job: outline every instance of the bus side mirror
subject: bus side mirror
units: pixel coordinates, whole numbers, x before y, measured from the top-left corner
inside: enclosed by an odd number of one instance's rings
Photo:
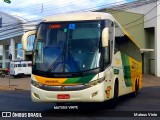
[[[24,33],[24,35],[22,36],[22,40],[21,41],[23,50],[26,51],[27,50],[27,46],[28,38],[29,36],[37,34],[36,33],[36,31],[31,31]]]
[[[102,47],[107,47],[108,46],[109,34],[109,28],[104,28],[102,32]]]

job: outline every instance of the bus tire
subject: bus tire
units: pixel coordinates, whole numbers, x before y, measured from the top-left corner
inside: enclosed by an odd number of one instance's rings
[[[118,87],[118,82],[116,80],[114,87],[114,95],[113,99],[110,100],[109,108],[113,109],[116,108],[116,107],[118,103],[118,92],[119,94]]]
[[[139,85],[136,79],[135,88],[135,90],[132,94],[131,92],[131,97],[135,98],[136,97],[137,97],[139,89]]]

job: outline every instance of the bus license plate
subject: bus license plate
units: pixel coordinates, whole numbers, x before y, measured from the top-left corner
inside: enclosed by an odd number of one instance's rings
[[[58,94],[57,97],[57,99],[70,99],[70,95],[68,94]]]

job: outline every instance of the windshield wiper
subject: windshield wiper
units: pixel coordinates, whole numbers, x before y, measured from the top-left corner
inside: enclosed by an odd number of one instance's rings
[[[61,55],[56,59],[48,69],[47,72],[53,71],[52,70],[57,63],[58,63],[59,59],[63,58],[62,59],[62,63],[64,63],[65,59],[65,56],[66,46],[64,42],[63,50],[61,51],[63,51]],[[64,65],[63,67],[63,72],[64,70]]]
[[[68,53],[72,59],[74,64],[78,71],[79,72],[81,73],[82,72],[80,68],[77,64],[77,63],[74,58],[74,57],[70,52],[68,48]]]

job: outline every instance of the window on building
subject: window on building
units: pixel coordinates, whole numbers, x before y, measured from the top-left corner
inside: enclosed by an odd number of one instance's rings
[[[30,35],[27,39],[27,51],[32,51],[33,50],[34,38],[35,40],[35,35]]]
[[[6,49],[5,54],[6,59],[9,59],[9,45],[6,45]]]
[[[0,59],[1,63],[0,64],[2,63],[3,55],[3,47],[4,46],[0,45]],[[1,67],[3,65],[0,65],[0,69]]]
[[[5,63],[5,68],[9,68],[10,67],[10,63],[8,62]]]
[[[20,43],[16,45],[16,59],[23,59],[23,55],[22,44],[20,44]]]

